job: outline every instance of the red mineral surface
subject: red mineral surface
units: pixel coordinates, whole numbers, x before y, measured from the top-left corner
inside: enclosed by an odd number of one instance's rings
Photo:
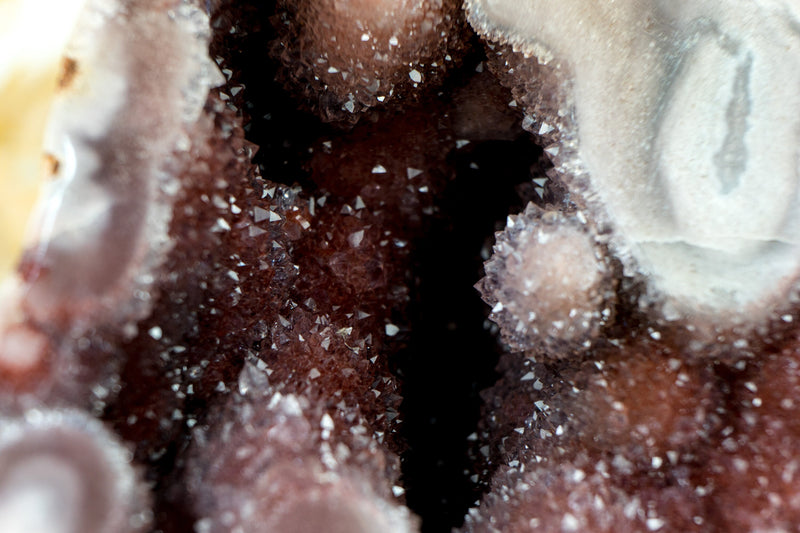
[[[775,162],[762,158],[743,123],[761,129],[764,116],[783,132],[791,121],[774,118],[762,66],[795,56],[772,42],[796,31],[766,2],[709,12],[707,1],[656,9],[655,2],[619,1],[603,8],[581,1],[557,14],[557,2],[491,0],[439,0],[89,1],[71,45],[46,147],[53,175],[29,245],[0,306],[0,531],[217,533],[252,532],[570,531],[795,531],[800,520],[797,478],[800,458],[800,356],[790,201],[780,224],[764,219],[763,195],[753,195],[754,224],[726,223],[756,169],[780,167],[788,152],[779,142]],[[688,157],[677,126],[686,122],[721,146]],[[686,184],[685,160],[711,170],[724,192]],[[691,89],[703,78],[720,79],[721,108]],[[795,176],[767,186],[789,199]],[[647,181],[647,167],[665,178],[656,185]],[[638,157],[644,138],[657,154]],[[752,160],[737,158],[734,147],[744,146]],[[765,265],[753,249],[779,259]],[[659,86],[665,102],[650,106]]]
[[[466,531],[524,531],[534,526],[561,531],[697,531],[770,528],[787,532],[797,523],[799,512],[793,481],[796,461],[793,389],[796,385],[796,350],[793,346],[758,360],[745,359],[730,363],[711,361],[691,362],[662,343],[646,339],[594,351],[582,362],[536,363],[536,354],[506,356],[503,379],[486,394],[488,416],[485,427],[484,468],[491,489],[480,506],[469,514]],[[767,392],[763,380],[771,382]]]
[[[335,133],[318,141],[306,166],[316,189],[301,204],[307,209],[296,235],[281,241],[297,272],[283,289],[272,280],[269,293],[283,290],[285,302],[274,306],[279,312],[270,318],[263,310],[257,314],[264,335],[247,349],[245,366],[223,411],[213,413],[195,436],[186,469],[199,529],[222,532],[237,526],[263,531],[288,530],[327,521],[344,531],[407,531],[417,528],[398,498],[404,493],[398,459],[405,446],[400,434],[400,392],[396,378],[389,371],[387,357],[404,344],[409,325],[405,309],[409,304],[416,244],[438,214],[434,200],[452,180],[453,169],[446,159],[458,145],[451,119],[445,110],[431,120],[429,108],[415,107],[374,122],[362,122],[347,134]],[[243,293],[237,307],[263,300],[263,292]],[[274,501],[270,513],[254,511]],[[281,228],[282,220],[272,220],[273,227]],[[293,464],[290,476],[286,464]]]
[[[283,1],[277,2],[277,12],[272,18],[277,34],[272,53],[283,65],[281,75],[293,90],[304,97],[304,105],[312,107],[326,120],[357,121],[359,113],[395,98],[402,99],[412,97],[419,87],[439,84],[461,53],[465,36],[460,3],[454,0],[395,1],[375,0],[315,0]]]

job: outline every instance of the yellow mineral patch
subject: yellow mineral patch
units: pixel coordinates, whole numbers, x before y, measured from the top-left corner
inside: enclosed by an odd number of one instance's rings
[[[60,83],[75,70],[65,72],[64,49],[85,0],[0,0],[0,280],[4,279],[15,266],[22,248],[27,221],[38,195],[42,179],[52,174],[58,163],[46,158],[42,148],[49,110]]]

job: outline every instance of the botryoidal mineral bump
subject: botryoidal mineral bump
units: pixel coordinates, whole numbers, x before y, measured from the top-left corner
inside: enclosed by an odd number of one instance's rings
[[[301,104],[313,108],[326,121],[355,122],[364,111],[397,99],[412,98],[421,86],[437,86],[462,53],[465,36],[461,5],[457,0],[371,1],[341,2],[334,0],[280,0],[273,20],[277,36],[271,53],[284,64],[280,75],[294,91],[307,97]]]
[[[615,272],[602,238],[579,210],[569,214],[553,209],[547,211],[530,203],[523,213],[509,216],[506,229],[498,234],[492,257],[485,265],[486,276],[478,285],[486,302],[492,306],[491,318],[499,324],[504,341],[516,352],[543,347],[557,357],[569,355],[576,349],[588,347],[604,325],[613,315],[616,295],[614,276]]]
[[[132,454],[102,423],[85,413],[75,410],[44,410],[29,410],[24,416],[0,418],[0,529],[11,532],[24,531],[115,533],[136,533],[146,531],[152,518],[149,493],[137,468],[131,464]]]
[[[1,404],[19,404],[19,391],[43,405],[24,411],[27,418],[51,412],[50,400],[107,412],[116,430],[137,443],[137,458],[169,464],[168,445],[183,447],[194,427],[197,440],[185,457],[199,532],[254,520],[289,530],[305,519],[352,529],[400,531],[417,527],[403,506],[397,461],[397,385],[378,351],[402,330],[389,319],[407,300],[406,274],[409,240],[435,206],[427,151],[395,142],[388,127],[380,160],[358,159],[362,148],[339,152],[348,170],[365,169],[343,194],[311,197],[258,177],[229,93],[208,91],[223,80],[207,56],[209,3],[89,1],[87,38],[99,35],[104,47],[73,45],[49,146],[54,177],[49,203],[0,318]],[[776,316],[789,324],[797,270],[796,217],[797,2],[618,2],[469,0],[466,6],[479,32],[509,45],[495,49],[511,65],[503,79],[517,79],[515,98],[529,111],[525,125],[542,138],[575,203],[565,211],[531,208],[508,223],[482,286],[509,345],[528,356],[515,359],[521,368],[546,351],[557,361],[508,371],[503,379],[518,401],[506,401],[499,386],[491,401],[505,409],[504,459],[486,505],[472,515],[474,530],[512,518],[522,527],[599,528],[615,519],[649,530],[702,528],[713,521],[731,529],[789,528],[796,521],[797,357],[791,339],[731,365],[691,356],[658,330],[598,347],[586,342],[613,326],[622,306],[620,279],[639,279],[637,305],[648,314],[643,327],[673,324],[725,348],[748,348],[747,339],[726,337],[728,328],[743,334]],[[393,26],[364,26],[326,11],[331,27],[303,36],[294,13],[287,16],[286,66],[295,83],[318,82],[306,95],[331,97],[316,104],[328,120],[354,121],[359,112],[434,81],[453,58],[451,17],[461,17],[456,1],[403,4],[403,36],[391,36]],[[83,413],[42,416],[69,422],[49,450],[68,448],[77,434],[94,454],[59,460],[57,488],[75,470],[120,446]],[[344,39],[340,58],[326,57],[321,38]],[[0,520],[17,520],[14,497],[0,498]],[[30,420],[8,418],[1,426],[23,434]],[[143,529],[149,513],[133,511],[126,525]],[[380,18],[389,4],[373,1],[362,14]],[[280,510],[263,517],[264,501],[280,502]],[[410,49],[413,56],[384,57],[385,51]],[[15,445],[0,435],[0,457]],[[580,346],[583,358],[560,358]],[[207,405],[217,398],[223,405],[209,415]],[[498,465],[498,447],[487,452]]]
[[[265,369],[248,363],[243,370],[236,389],[224,410],[215,414],[209,428],[196,434],[187,478],[188,490],[192,495],[198,519],[194,527],[198,533],[219,533],[238,529],[255,532],[318,530],[361,533],[378,532],[405,533],[416,530],[415,521],[408,510],[397,502],[384,477],[390,468],[380,444],[369,435],[366,422],[359,416],[357,406],[341,406],[327,411],[320,399],[300,394],[282,393],[271,387]]]

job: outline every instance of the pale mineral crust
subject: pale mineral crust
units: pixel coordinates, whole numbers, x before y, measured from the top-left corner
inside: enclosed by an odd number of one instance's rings
[[[137,335],[137,323],[151,312],[171,244],[166,234],[177,186],[198,163],[186,153],[194,135],[207,143],[210,132],[200,118],[210,88],[222,79],[207,54],[210,33],[206,16],[192,3],[89,1],[83,7],[66,50],[59,94],[54,103],[45,144],[52,174],[16,277],[4,280],[11,289],[0,305],[0,410],[3,414],[1,454],[3,476],[0,503],[3,531],[129,532],[149,530],[153,516],[149,487],[142,482],[130,448],[94,418],[115,402],[121,387],[119,373],[127,359],[123,344]],[[132,357],[146,359],[157,354],[138,352]]]
[[[131,464],[131,452],[99,422],[88,414],[75,410],[54,410],[42,409],[29,411],[22,417],[3,417],[0,421],[0,529],[10,532],[53,532],[134,533],[147,531],[152,518],[148,489],[142,481],[138,468]]]
[[[466,4],[471,23],[481,34],[501,44],[498,68],[506,82],[512,85],[529,113],[528,127],[541,135],[577,205],[585,205],[589,218],[610,235],[611,250],[625,265],[625,274],[644,283],[636,304],[665,324],[678,325],[709,346],[721,333],[729,343],[779,319],[780,313],[793,306],[797,274],[796,225],[797,210],[796,123],[790,110],[797,104],[795,70],[786,66],[796,63],[798,6],[793,2],[701,3],[619,2],[603,7],[589,2],[493,2],[474,0]]]
[[[3,383],[2,404],[5,410],[43,401],[90,407],[99,412],[114,393],[122,360],[117,344],[136,333],[136,322],[148,314],[152,306],[149,290],[170,245],[166,233],[177,175],[184,171],[180,157],[211,86],[221,78],[206,53],[209,40],[207,17],[189,3],[177,3],[170,8],[155,2],[135,3],[95,0],[86,3],[65,53],[69,67],[53,109],[45,148],[51,157],[53,174],[33,225],[31,241],[20,263],[19,278],[11,281],[0,310],[0,379]],[[162,58],[161,64],[151,62],[154,54]]]

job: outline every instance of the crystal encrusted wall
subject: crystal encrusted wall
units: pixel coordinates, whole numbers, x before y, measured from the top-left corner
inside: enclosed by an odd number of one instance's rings
[[[797,80],[799,5],[794,1],[640,2],[436,0],[390,2],[367,0],[275,1],[87,0],[63,19],[75,26],[52,90],[36,94],[52,111],[45,146],[48,182],[16,270],[0,289],[0,530],[219,532],[236,531],[672,531],[793,530],[800,521],[797,333]],[[0,152],[27,157],[40,148],[7,151],[0,134]],[[0,62],[0,97],[12,78]]]

